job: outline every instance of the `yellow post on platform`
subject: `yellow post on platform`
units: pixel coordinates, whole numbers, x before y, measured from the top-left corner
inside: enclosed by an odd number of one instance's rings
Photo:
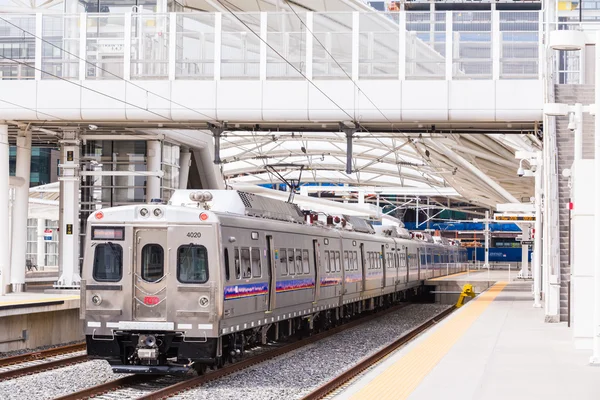
[[[475,293],[472,284],[465,284],[462,291],[456,304],[456,307],[459,308],[463,306],[464,305],[464,301],[467,296],[473,298],[475,297]]]

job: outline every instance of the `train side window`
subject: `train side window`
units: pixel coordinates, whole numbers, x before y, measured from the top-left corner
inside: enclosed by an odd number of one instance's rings
[[[354,270],[358,271],[358,255],[357,251],[354,251],[353,254],[353,258]]]
[[[302,260],[303,272],[304,274],[308,274],[310,273],[309,254],[308,250],[302,250]]]
[[[343,261],[344,265],[344,269],[345,271],[349,271],[349,256],[348,251],[344,251],[344,257]]]
[[[281,249],[279,253],[280,254],[281,272],[282,275],[287,275],[288,273],[287,254],[286,249]]]
[[[123,261],[123,251],[121,245],[110,242],[97,244],[96,247],[95,245],[93,267],[93,276],[94,280],[102,282],[116,282],[120,281],[122,277]]]
[[[142,266],[141,271],[141,275],[142,279],[148,282],[155,282],[161,279],[164,274],[164,250],[159,244],[151,243],[143,246],[141,253],[141,262]]]
[[[335,266],[336,272],[340,272],[341,270],[341,266],[340,253],[341,252],[337,251],[335,253]]]
[[[251,251],[251,261],[252,267],[253,277],[261,277],[261,264],[260,249],[258,248],[252,248]]]
[[[236,280],[241,278],[241,267],[240,256],[240,252],[239,248],[236,247],[234,250],[234,264]]]
[[[384,253],[377,253],[377,255],[378,269],[382,269],[383,265],[383,261]]]
[[[204,283],[208,281],[208,276],[209,272],[208,267],[208,258],[206,246],[190,244],[188,245],[179,246],[177,253],[177,278],[180,283]]]
[[[230,279],[230,269],[229,252],[227,248],[225,248],[224,251],[224,257],[225,273],[225,277],[226,281],[229,281]]]
[[[295,249],[288,249],[288,265],[289,273],[290,275],[294,275],[295,273],[294,250]]]
[[[241,248],[241,263],[242,277],[245,278],[250,278],[252,273],[251,267],[250,254],[250,249],[248,248]]]
[[[301,250],[297,249],[295,250],[296,266],[296,274],[302,274],[302,259]]]
[[[325,268],[326,272],[330,272],[330,252],[326,250],[324,253],[325,253],[325,258],[324,262],[325,264]]]

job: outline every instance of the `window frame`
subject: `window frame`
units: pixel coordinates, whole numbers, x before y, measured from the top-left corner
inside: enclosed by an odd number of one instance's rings
[[[117,243],[107,242],[97,243],[94,249],[94,255],[92,269],[92,276],[95,281],[100,282],[120,282],[123,277],[123,249],[121,245]],[[107,247],[114,251],[110,246],[118,246],[118,250],[120,251],[120,268],[118,276],[118,279],[100,279],[97,277],[96,258],[96,253],[100,247],[103,249]]]
[[[254,278],[261,278],[262,276],[262,260],[260,248],[254,247],[252,247],[250,251],[251,271],[253,279]],[[258,253],[258,257],[255,260],[254,256]],[[255,265],[255,261],[257,261],[257,265]]]
[[[240,248],[235,246],[234,251],[234,269],[235,275],[237,280],[240,280],[242,275],[241,272],[241,259]]]
[[[225,275],[225,279],[226,281],[230,281],[231,276],[230,273],[230,267],[229,254],[229,250],[226,246],[224,249],[224,263]]]
[[[204,284],[208,282],[209,278],[208,250],[205,245],[197,244],[189,244],[185,245],[178,246],[177,252],[177,256],[176,271],[177,281],[183,284]],[[180,270],[181,272],[180,252],[182,248],[190,248],[190,247],[199,249],[204,251],[206,263],[205,266],[205,280],[196,280],[190,281],[181,279]]]
[[[303,273],[306,274],[310,274],[310,258],[309,251],[305,249],[303,249],[302,252],[302,261]]]
[[[300,249],[295,249],[295,264],[296,274],[298,275],[302,274],[302,250]]]
[[[296,274],[295,265],[295,249],[291,248],[287,248],[288,266],[288,274],[290,275],[294,275]],[[291,255],[291,262],[290,259],[290,253]]]
[[[287,276],[288,274],[288,266],[287,253],[287,249],[280,249],[279,251],[279,255],[281,267],[281,275],[283,276]]]
[[[240,263],[241,275],[242,279],[251,279],[252,275],[252,268],[250,252],[250,248],[248,247],[241,247],[240,250]],[[247,252],[247,259],[246,259],[244,253]],[[245,260],[248,260],[247,261],[247,265],[245,265]]]
[[[343,253],[343,257],[344,271],[349,271],[349,265],[350,267],[349,260],[349,253],[348,251],[344,251]]]
[[[325,262],[325,271],[326,273],[330,273],[330,254],[329,250],[325,250],[324,252]]]
[[[162,245],[158,243],[146,243],[142,248],[140,252],[140,258],[141,258],[140,262],[141,266],[140,271],[140,276],[142,280],[148,283],[155,283],[161,280],[165,275],[165,253],[164,249]],[[160,249],[161,253],[162,262],[161,263],[161,276],[153,280],[148,279],[145,273],[146,269],[145,259],[146,255],[144,250],[150,246],[156,246]]]

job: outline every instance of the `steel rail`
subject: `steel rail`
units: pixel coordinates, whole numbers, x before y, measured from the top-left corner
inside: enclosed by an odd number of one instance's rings
[[[38,351],[28,353],[0,359],[0,367],[4,367],[31,361],[35,361],[59,355],[86,350],[86,343],[77,343],[74,344]]]
[[[130,375],[98,385],[54,399],[57,400],[66,400],[87,399],[112,391],[118,390],[118,389],[154,379],[156,377],[145,375]]]
[[[322,399],[360,374],[364,371],[378,362],[388,355],[407,343],[421,333],[437,323],[440,320],[451,314],[456,309],[452,307],[436,315],[410,331],[379,351],[361,360],[355,365],[340,375],[330,380],[304,397],[303,400],[318,400]]]
[[[222,368],[163,388],[138,398],[138,400],[148,400],[163,399],[187,391],[196,387],[201,386],[211,381],[216,380],[252,366],[269,360],[305,346],[324,339],[333,335],[383,316],[408,306],[411,303],[403,303],[384,310],[361,317],[352,321],[302,339],[297,341],[244,360],[226,366]],[[74,400],[85,399],[118,389],[124,386],[136,384],[143,380],[149,380],[154,379],[154,377],[142,375],[135,375],[119,379],[96,386],[65,396],[61,397],[55,400]],[[127,378],[138,378],[138,380],[127,380]]]
[[[38,373],[52,369],[66,366],[83,362],[88,361],[87,353],[83,355],[80,355],[61,359],[32,365],[26,367],[0,372],[0,382],[8,379],[13,379],[17,377]]]

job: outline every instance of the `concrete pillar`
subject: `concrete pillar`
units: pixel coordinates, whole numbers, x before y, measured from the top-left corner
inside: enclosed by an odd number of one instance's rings
[[[13,209],[12,230],[11,271],[11,287],[13,292],[17,293],[24,291],[25,280],[27,241],[27,231],[28,209],[31,156],[31,132],[20,132],[17,139],[16,160],[16,176],[24,180],[15,190],[15,201]]]
[[[600,31],[596,31],[595,56],[595,152],[594,175],[595,184],[594,221],[594,227],[595,241],[600,237],[600,141]],[[594,293],[593,312],[593,351],[590,360],[590,364],[600,365],[600,246],[595,246],[594,251],[594,282],[593,289]]]
[[[485,211],[485,229],[484,234],[485,239],[484,260],[484,268],[488,268],[489,270],[489,243],[490,235],[489,220],[490,222],[489,215],[489,211]]]
[[[46,227],[46,219],[37,219],[37,258],[36,262],[38,269],[42,269],[45,265],[45,261],[46,249],[44,237],[44,231]]]
[[[8,132],[8,125],[0,123],[0,295],[4,295],[7,291],[7,287],[9,283],[10,267],[9,244],[8,246],[9,234],[9,155]]]
[[[79,145],[78,132],[74,130],[63,132],[63,140],[60,141],[61,151],[60,178],[62,195],[60,209],[61,215],[59,228],[60,244],[59,253],[63,253],[59,261],[59,279],[53,287],[63,289],[74,288],[78,287],[81,279],[79,272],[79,195],[80,187],[79,164]]]
[[[542,244],[541,240],[542,230],[542,178],[543,180],[542,171],[542,156],[541,152],[537,152],[537,168],[535,174],[535,215],[536,219],[534,231],[534,249],[532,270],[534,290],[534,308],[541,308],[541,288]]]
[[[522,255],[521,270],[519,274],[521,278],[526,279],[529,277],[529,265],[528,260],[529,246],[527,245],[522,245]]]
[[[147,158],[146,160],[148,172],[157,173],[161,170],[161,143],[157,140],[149,140],[147,143]],[[146,183],[146,201],[149,202],[153,199],[161,199],[161,182],[160,177],[156,175],[152,176],[148,175]]]
[[[191,163],[191,152],[186,148],[180,148],[180,159],[179,182],[179,189],[187,189],[189,174]]]

